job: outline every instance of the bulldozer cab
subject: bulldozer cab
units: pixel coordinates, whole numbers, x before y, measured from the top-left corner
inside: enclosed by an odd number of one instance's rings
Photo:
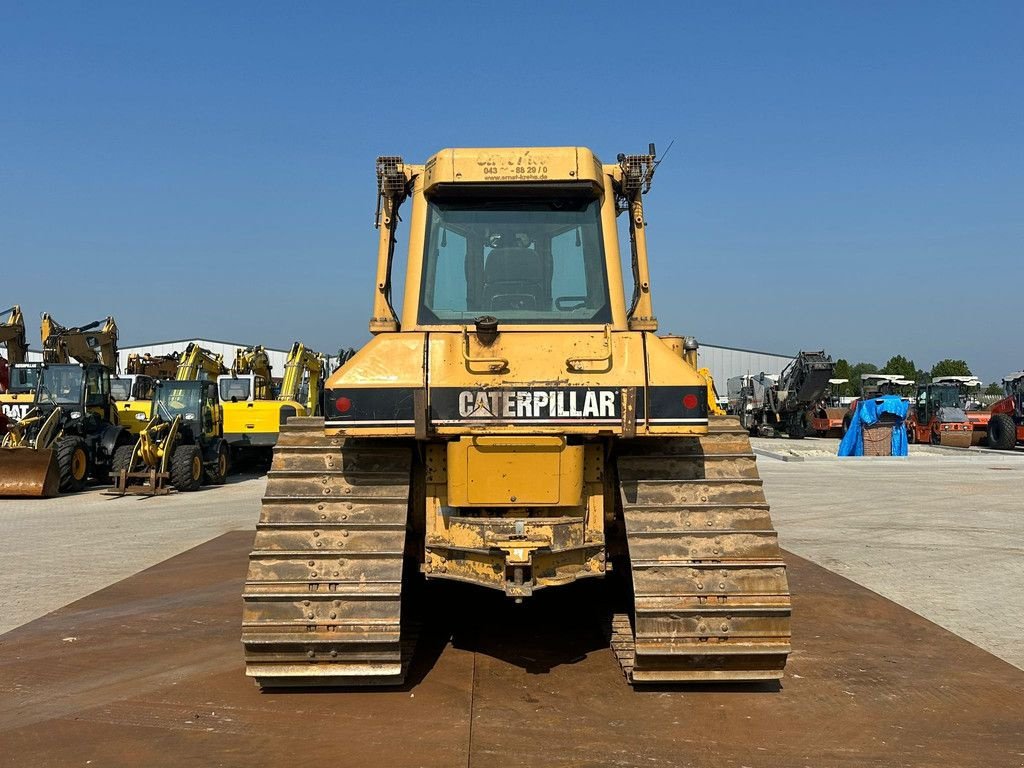
[[[422,325],[471,323],[484,314],[495,318],[498,323],[529,324],[608,323],[612,322],[599,204],[590,187],[583,185],[543,199],[492,201],[465,199],[433,199],[428,206],[428,231],[417,320]]]

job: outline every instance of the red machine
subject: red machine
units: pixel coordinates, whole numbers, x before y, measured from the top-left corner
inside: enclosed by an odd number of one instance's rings
[[[996,403],[989,409],[990,415],[988,426],[988,445],[993,448],[1005,450],[1013,449],[1018,443],[1024,442],[1024,371],[1019,371],[1006,376],[1003,380],[1006,397]]]

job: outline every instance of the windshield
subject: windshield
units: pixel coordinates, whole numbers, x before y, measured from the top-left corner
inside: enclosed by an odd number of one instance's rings
[[[38,381],[39,367],[34,365],[25,366],[15,365],[10,369],[10,384],[8,391],[13,394],[26,394],[34,392]]]
[[[54,365],[42,368],[39,378],[38,400],[43,403],[51,402],[60,405],[72,405],[81,403],[84,370],[76,365]]]
[[[467,323],[480,316],[489,315],[508,323],[610,323],[611,316],[598,200],[532,201],[522,202],[431,202],[429,208],[419,315],[420,324]]]
[[[121,401],[129,400],[131,396],[132,382],[131,378],[111,378],[111,394],[114,400]]]
[[[223,378],[219,379],[220,397],[222,401],[246,401],[249,399],[251,390],[250,379],[246,378]]]
[[[159,384],[156,395],[157,409],[157,415],[166,418],[181,414],[186,417],[200,413],[201,390],[205,383],[196,381],[190,382],[181,382],[167,381]]]
[[[933,388],[933,396],[934,402],[937,407],[961,407],[961,399],[959,389],[953,386],[945,387],[940,387]]]

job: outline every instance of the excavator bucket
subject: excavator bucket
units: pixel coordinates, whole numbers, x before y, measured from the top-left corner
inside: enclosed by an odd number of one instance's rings
[[[0,497],[50,497],[58,495],[60,478],[54,449],[37,449],[26,447],[0,447]]]

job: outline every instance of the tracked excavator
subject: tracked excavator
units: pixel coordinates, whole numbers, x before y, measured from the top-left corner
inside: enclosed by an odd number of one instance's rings
[[[309,349],[302,342],[295,341],[291,347],[285,365],[285,372],[277,399],[286,403],[296,402],[302,404],[306,416],[320,416],[320,407],[326,362],[323,355]]]
[[[38,372],[31,407],[24,417],[11,425],[0,449],[0,496],[51,496],[59,492],[81,491],[90,479],[106,482],[115,450],[134,439],[130,432],[119,425],[110,387],[111,374],[117,367],[117,328],[112,318],[73,328],[64,327],[44,313],[41,326],[44,360]]]
[[[0,313],[0,344],[5,345],[6,357],[0,355],[0,364],[6,371],[3,383],[0,387],[0,435],[6,432],[6,425],[25,417],[31,407],[40,363],[27,362],[28,347],[23,314],[19,306],[16,305]]]
[[[222,356],[191,342],[181,356],[175,356],[176,366],[173,376],[155,380],[151,415],[139,433],[139,440],[133,445],[122,446],[114,455],[111,468],[112,494],[163,495],[173,489],[183,492],[197,491],[203,484],[223,484],[229,471],[229,449],[223,435],[223,410],[219,401],[217,379],[226,372]]]
[[[310,372],[309,387],[319,392],[320,383],[312,380],[315,352],[306,360],[307,349],[297,342],[289,352],[281,393],[276,396],[273,390],[273,378],[269,358],[263,345],[238,350],[230,374],[219,377],[220,399],[223,407],[225,438],[235,454],[249,451],[267,452],[276,444],[281,426],[290,416],[316,415],[318,397],[303,404],[296,400],[304,383],[303,372]],[[315,376],[322,377],[322,361]]]
[[[393,156],[377,159],[379,242],[370,341],[327,380],[324,418],[293,418],[280,430],[243,593],[242,639],[247,672],[261,687],[393,685],[403,680],[414,634],[409,596],[420,579],[462,582],[467,600],[475,589],[495,590],[516,601],[587,579],[609,579],[608,633],[619,664],[631,684],[730,683],[780,678],[790,647],[790,599],[785,568],[747,434],[735,418],[708,416],[707,383],[696,371],[696,359],[659,338],[652,304],[643,195],[649,190],[657,162],[653,146],[646,155],[620,155],[617,163],[603,164],[586,148],[445,149],[418,166]],[[401,314],[393,308],[392,267],[399,221],[407,221],[408,260]],[[634,291],[626,301],[616,226],[618,214],[627,216]],[[630,596],[616,605],[614,585]],[[398,218],[405,200],[412,209]]]

